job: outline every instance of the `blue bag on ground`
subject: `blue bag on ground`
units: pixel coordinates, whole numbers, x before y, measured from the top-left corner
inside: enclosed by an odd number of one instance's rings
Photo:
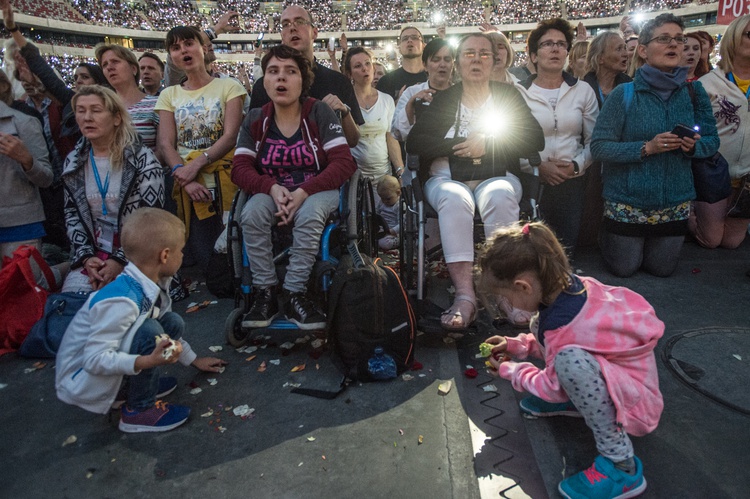
[[[54,358],[67,328],[75,315],[87,300],[89,293],[79,293],[68,292],[52,294],[48,297],[42,318],[34,325],[19,350],[19,354],[24,357],[35,358]]]

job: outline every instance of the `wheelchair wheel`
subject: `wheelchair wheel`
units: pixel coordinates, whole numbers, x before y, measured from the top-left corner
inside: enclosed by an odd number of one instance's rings
[[[241,324],[244,310],[241,308],[234,308],[225,321],[225,334],[228,345],[229,344],[236,348],[243,346],[247,341],[249,337],[249,332],[243,330]]]
[[[377,232],[374,215],[375,211],[374,195],[371,180],[363,177],[356,172],[352,178],[349,193],[348,205],[350,210],[349,223],[350,224],[349,231],[351,238],[353,229],[355,231],[357,243],[361,253],[374,258],[377,254],[378,247],[376,238]]]
[[[417,236],[418,222],[413,193],[411,188],[408,184],[407,186],[402,187],[402,195],[400,201],[400,235],[399,261],[400,279],[407,290],[416,290],[416,275],[415,250],[417,242]]]

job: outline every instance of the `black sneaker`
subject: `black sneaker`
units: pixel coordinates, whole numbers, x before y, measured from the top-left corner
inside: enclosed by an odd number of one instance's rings
[[[254,295],[253,303],[248,313],[243,318],[241,326],[245,328],[259,328],[268,327],[271,323],[279,314],[279,308],[276,293],[272,288],[256,288]]]
[[[324,329],[326,325],[326,315],[318,308],[316,304],[303,293],[289,293],[284,304],[284,309],[288,320],[296,325],[302,330],[311,330]]]

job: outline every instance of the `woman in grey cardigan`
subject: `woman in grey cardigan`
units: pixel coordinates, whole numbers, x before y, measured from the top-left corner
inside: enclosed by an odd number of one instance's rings
[[[4,72],[0,71],[0,267],[2,267],[2,257],[11,255],[15,249],[24,244],[34,245],[40,250],[41,240],[45,233],[42,223],[45,218],[38,187],[47,187],[52,183],[53,175],[41,126],[37,119],[8,107],[12,102],[11,84]]]

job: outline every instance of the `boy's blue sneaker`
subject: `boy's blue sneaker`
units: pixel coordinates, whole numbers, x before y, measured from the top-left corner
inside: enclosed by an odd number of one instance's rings
[[[160,399],[173,392],[177,386],[177,379],[174,377],[160,377],[158,383],[158,391],[156,395],[156,399]],[[111,407],[113,409],[120,409],[127,399],[127,394],[123,386],[118,393]]]
[[[121,410],[121,419],[119,423],[119,429],[124,432],[128,433],[147,432],[159,432],[168,431],[177,427],[187,421],[190,413],[190,408],[186,406],[168,404],[158,399],[154,406],[143,411],[131,410],[124,405]]]
[[[634,460],[636,465],[636,473],[631,475],[617,468],[612,461],[602,456],[598,456],[591,467],[562,481],[558,487],[559,492],[567,499],[622,499],[631,498],[639,495],[645,491],[647,484],[643,474],[642,462],[635,456]]]
[[[553,403],[547,402],[538,397],[532,395],[523,399],[519,403],[520,409],[526,413],[538,417],[566,416],[575,417],[583,417],[574,405],[570,401],[562,403]]]

